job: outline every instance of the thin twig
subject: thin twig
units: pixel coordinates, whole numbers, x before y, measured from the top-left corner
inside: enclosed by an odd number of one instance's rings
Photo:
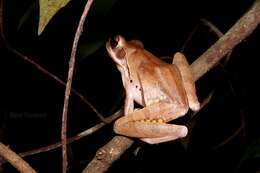
[[[0,0],[0,34],[3,41],[5,42],[5,37],[3,31],[3,6],[4,2],[3,1],[5,0]]]
[[[213,45],[194,62],[190,65],[194,76],[194,79],[197,80],[201,77],[208,71],[214,67],[216,63],[220,61],[220,60],[238,44],[253,32],[260,22],[260,0],[256,0],[249,10],[240,18],[232,28]],[[93,159],[83,171],[85,173],[91,173],[93,172],[98,173],[105,172],[115,160],[119,158],[125,151],[127,149],[133,144],[133,140],[120,136],[115,136],[111,141],[101,148],[98,151]],[[100,153],[102,153],[102,157],[99,157]],[[124,145],[115,145],[119,143]],[[123,148],[117,148],[121,146]]]
[[[204,98],[200,105],[200,109],[198,111],[192,112],[192,115],[191,113],[190,119],[186,125],[188,127],[189,131],[189,132],[185,138],[180,139],[180,141],[184,147],[185,148],[187,149],[188,145],[188,142],[192,134],[192,131],[195,125],[195,121],[197,116],[199,112],[205,108],[210,102],[214,94],[214,90],[212,90],[208,95],[206,98]]]
[[[209,21],[203,18],[199,20],[205,25],[209,27],[219,38],[223,36],[224,34],[214,25]]]
[[[18,51],[11,47],[7,44],[6,45],[7,49],[8,49],[12,52],[20,57],[24,60],[28,62],[38,69],[40,71],[53,79],[59,83],[64,86],[66,86],[66,83],[55,75],[47,70],[43,67],[34,61],[30,58],[24,55]],[[102,122],[107,123],[106,120],[102,114],[86,99],[83,95],[73,88],[71,88],[71,92],[77,96],[86,104],[91,108],[93,112],[95,112],[98,117],[99,117]]]
[[[18,155],[14,152],[8,147],[4,145],[4,144],[0,142],[0,156],[1,156],[16,168],[19,172],[26,173],[36,173],[36,171],[26,162]]]
[[[224,140],[217,145],[211,148],[211,150],[215,150],[223,146],[228,143],[232,140],[238,135],[242,132],[241,131],[245,129],[245,123],[243,118],[242,117],[244,115],[241,115],[241,122],[240,126],[230,135]],[[239,113],[241,114],[241,112]]]
[[[213,89],[208,95],[202,102],[200,106],[200,107],[199,111],[197,111],[193,112],[191,115],[191,120],[197,115],[200,110],[201,110],[210,103],[211,100],[213,96],[215,91]]]
[[[67,139],[67,144],[69,144],[82,138],[92,134],[100,129],[106,125],[107,124],[102,122],[88,129],[83,131],[72,137]],[[18,154],[22,157],[24,157],[40,153],[49,151],[60,147],[61,146],[61,142],[58,142],[44,147],[38,148],[34,150],[29,151],[21,153]],[[121,109],[115,113],[107,118],[106,119],[107,122],[112,122],[123,114],[122,110]]]
[[[184,50],[187,46],[190,41],[197,30],[198,30],[199,24],[196,24],[196,25],[192,30],[185,41],[181,49],[181,52],[184,52]]]
[[[218,37],[219,38],[221,38],[224,34],[211,22],[203,18],[199,20],[201,20],[201,21],[204,25],[209,27]],[[191,120],[197,115],[197,113],[209,103],[214,93],[214,90],[212,90],[208,96],[202,101],[201,106],[199,111],[193,112],[191,116]],[[225,59],[226,59],[224,65],[228,62],[232,53],[232,49],[227,55]],[[192,129],[191,127],[193,122],[194,121],[190,121],[188,125],[190,128],[188,129]]]
[[[66,83],[58,77],[44,68],[44,67],[37,63],[33,60],[27,56],[26,56],[12,47],[5,38],[4,32],[3,29],[3,1],[5,0],[1,0],[0,5],[0,34],[2,39],[5,44],[6,48],[24,60],[38,69],[39,71],[53,79],[59,83],[64,86],[66,86]],[[103,115],[87,100],[83,95],[73,88],[71,90],[73,94],[74,94],[77,96],[86,104],[93,110],[100,119],[102,121],[106,123],[107,123]]]
[[[80,19],[75,35],[72,48],[71,55],[69,63],[69,68],[68,75],[65,92],[64,103],[63,111],[62,116],[62,127],[61,132],[62,152],[62,167],[63,173],[66,173],[67,169],[67,134],[66,136],[67,130],[67,116],[69,99],[73,77],[74,68],[75,64],[75,59],[77,50],[77,46],[79,41],[80,36],[83,30],[83,26],[88,13],[91,6],[93,2],[93,0],[88,0],[86,4],[83,12]]]
[[[112,115],[105,119],[103,118],[102,114],[98,112],[94,106],[82,95],[74,89],[72,87],[71,91],[76,95],[85,103],[90,106],[90,107],[98,116],[104,123],[97,124],[97,125],[80,133],[75,136],[68,139],[68,143],[69,143],[73,142],[93,133],[101,128],[107,123],[109,123],[113,121],[117,118],[122,114],[120,111]],[[3,0],[1,0],[0,3],[0,31],[1,37],[7,49],[8,49],[12,52],[31,64],[39,70],[59,83],[65,86],[65,82],[50,72],[34,61],[30,58],[24,55],[10,46],[5,37],[3,30],[3,17]],[[37,149],[26,152],[20,153],[20,157],[30,156],[31,155],[49,151],[57,148],[61,146],[61,142],[57,142],[59,143],[52,144],[48,146],[39,148]],[[0,165],[4,163],[5,163],[5,161],[0,159]]]
[[[213,45],[205,52],[194,62],[191,65],[195,79],[199,79],[202,76],[208,71],[221,59],[237,45],[254,31],[257,26],[259,25],[260,21],[260,1],[256,0],[252,7],[238,20],[232,28]]]
[[[79,140],[82,139],[82,138],[92,134],[100,129],[106,125],[107,123],[102,122],[88,129],[81,132],[74,136],[67,139],[67,144],[69,144],[71,143]],[[20,153],[19,154],[20,157],[25,157],[33,155],[50,151],[58,148],[61,147],[61,142],[57,142],[57,143],[50,144],[50,145],[39,148],[32,150]],[[119,117],[123,115],[123,112],[121,108],[120,110],[110,116],[106,118],[106,122],[110,123],[112,122]],[[0,166],[5,163],[5,161],[0,159]]]
[[[244,131],[245,125],[244,119],[243,116],[244,116],[240,111],[241,119],[241,123],[239,127],[229,136],[224,140],[216,146],[212,147],[212,150],[215,150],[223,146],[229,142],[233,139],[238,135],[240,134],[243,129]],[[211,22],[205,19],[201,19],[202,23],[210,28],[219,38],[223,36],[224,34]],[[219,63],[218,63],[222,68],[224,71],[225,72],[224,68],[223,66],[227,64],[227,63],[230,59],[232,53],[232,49],[227,55],[224,61],[223,65]],[[231,85],[230,81],[229,81],[232,94],[235,96],[235,92],[233,86],[232,88],[232,84]]]

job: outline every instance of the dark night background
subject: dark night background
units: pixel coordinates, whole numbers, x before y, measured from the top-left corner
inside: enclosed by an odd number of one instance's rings
[[[193,119],[194,125],[186,149],[181,141],[176,141],[155,145],[149,145],[138,141],[110,168],[109,172],[217,172],[225,172],[254,173],[260,170],[260,129],[258,108],[259,68],[257,61],[260,57],[259,43],[259,27],[251,35],[234,49],[230,59],[225,67],[218,65],[196,82],[198,97],[201,102],[214,88],[215,93],[210,103]],[[124,101],[121,97],[123,90],[120,75],[105,49],[104,44],[107,39],[117,34],[121,34],[128,39],[140,39],[144,44],[146,49],[158,56],[172,56],[176,51],[180,51],[192,30],[197,27],[196,31],[186,46],[183,52],[191,63],[214,43],[218,38],[209,28],[201,24],[200,19],[204,18],[216,25],[221,31],[226,32],[252,4],[254,0],[204,1],[200,0],[194,1],[183,0],[179,1],[115,0],[113,6],[104,0],[96,0],[85,23],[84,31],[81,37],[74,77],[73,87],[81,93],[104,115],[108,116],[117,110]],[[0,140],[16,152],[21,152],[30,150],[60,141],[61,118],[64,94],[64,87],[41,72],[24,60],[5,48],[5,44],[0,39],[0,55],[1,59],[0,68],[1,81],[0,96]],[[37,36],[38,15],[39,5],[33,0],[5,0],[3,17],[4,31],[5,36],[10,45],[35,61],[65,81],[73,38],[80,16],[86,2],[82,0],[73,0],[53,18],[41,35]],[[68,172],[81,172],[85,166],[95,156],[95,151],[109,141],[115,135],[110,124],[101,130],[68,146],[68,153],[69,163]],[[96,115],[76,96],[72,95],[70,99],[68,119],[68,136],[70,137],[101,122]],[[48,152],[31,156],[24,158],[39,172],[61,172],[61,148]],[[4,164],[2,172],[17,172],[14,168],[8,164]],[[235,133],[239,128],[243,129],[229,141],[223,142]],[[191,121],[188,116],[179,121],[186,124]],[[136,156],[134,150],[141,146]],[[97,47],[96,51],[88,51],[92,48]]]

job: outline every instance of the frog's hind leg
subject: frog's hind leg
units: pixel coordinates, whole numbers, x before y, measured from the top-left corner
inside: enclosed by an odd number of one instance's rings
[[[177,139],[182,138],[186,136],[188,132],[188,130],[186,126],[178,125],[168,125],[172,128],[167,127],[171,130],[167,131],[171,133],[169,134],[168,132],[168,135],[160,137],[148,138],[143,138],[139,139],[147,143],[152,144],[157,144],[159,143],[171,141]]]
[[[189,65],[187,61],[185,56],[181,53],[177,52],[174,56],[173,60],[173,64],[175,64],[178,68],[181,74],[181,75],[188,100],[189,106],[193,111],[195,111],[199,110],[200,106],[200,104],[196,95],[195,82]]]
[[[172,109],[174,105],[163,102],[165,101],[161,101],[151,105],[138,110],[136,110],[132,113],[122,117],[114,122],[114,129],[115,133],[131,137],[135,137],[140,138],[144,141],[150,143],[157,143],[164,142],[172,140],[186,136],[188,131],[187,127],[181,125],[169,124],[165,123],[172,119],[174,119],[184,114],[184,109]]]

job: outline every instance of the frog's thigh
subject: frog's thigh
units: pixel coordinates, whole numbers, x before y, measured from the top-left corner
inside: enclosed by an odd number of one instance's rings
[[[187,127],[179,125],[174,125],[175,127],[173,127],[172,131],[171,129],[171,134],[166,135],[166,136],[151,138],[141,138],[141,140],[147,143],[152,144],[157,144],[159,143],[171,141],[179,138],[185,137],[187,135],[188,131]]]
[[[185,56],[181,53],[177,52],[174,56],[173,60],[173,64],[175,64],[178,68],[181,74],[183,82],[184,87],[187,95],[189,106],[191,109],[195,111],[199,109],[200,107],[200,103],[199,103],[196,95],[195,82],[189,65],[187,61]]]
[[[187,128],[185,126],[170,124],[154,122],[148,122],[144,120],[138,121],[129,121],[129,117],[127,116],[123,116],[123,117],[117,120],[114,124],[114,131],[118,134],[119,134],[132,137],[143,138],[159,138],[169,136],[171,136],[171,140],[178,138],[180,138],[186,136],[187,132]]]

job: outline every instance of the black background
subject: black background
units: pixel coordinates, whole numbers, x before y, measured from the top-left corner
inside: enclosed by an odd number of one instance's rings
[[[259,87],[258,67],[258,60],[260,56],[259,45],[259,28],[235,48],[228,63],[225,67],[218,65],[196,82],[198,97],[201,102],[214,88],[215,93],[210,103],[197,115],[186,150],[179,140],[158,145],[149,145],[138,141],[110,168],[109,172],[248,172],[256,172],[259,168],[259,159],[253,158],[254,154],[259,155],[259,129],[258,97]],[[113,7],[106,11],[102,11],[102,1],[95,1],[84,26],[84,31],[81,37],[80,44],[98,40],[105,40],[117,34],[121,34],[127,39],[139,39],[144,43],[145,48],[157,56],[171,56],[176,52],[181,50],[190,33],[197,27],[196,31],[183,51],[191,63],[214,43],[218,38],[209,28],[201,24],[200,19],[204,18],[213,23],[224,33],[243,15],[253,2],[248,0],[210,1],[179,1],[117,0]],[[1,39],[0,66],[1,83],[0,94],[0,140],[11,147],[16,153],[26,151],[60,141],[61,118],[64,94],[64,87],[41,72],[35,67],[5,48],[5,45]],[[4,3],[3,21],[5,37],[12,47],[18,50],[62,79],[66,80],[68,65],[73,38],[85,1],[72,1],[55,16],[41,35],[37,37],[38,13],[39,8],[36,4],[27,20],[18,28],[21,18],[34,1],[30,0],[21,1],[9,0]],[[116,111],[124,101],[121,97],[123,90],[120,75],[102,44],[96,52],[87,57],[79,58],[76,63],[73,86],[81,93],[103,114],[107,116]],[[68,172],[80,172],[94,156],[96,150],[110,140],[115,135],[110,124],[98,132],[71,144],[68,149],[69,163]],[[100,122],[90,108],[80,101],[81,100],[73,94],[70,99],[68,119],[68,137],[72,136]],[[25,157],[27,161],[39,172],[61,172],[61,150],[57,149],[46,153]],[[232,135],[243,123],[244,127],[240,133],[223,145],[220,144]],[[14,168],[5,163],[3,172],[15,172]],[[182,123],[188,123],[190,118],[184,118]],[[141,147],[136,156],[134,152],[137,147]]]

